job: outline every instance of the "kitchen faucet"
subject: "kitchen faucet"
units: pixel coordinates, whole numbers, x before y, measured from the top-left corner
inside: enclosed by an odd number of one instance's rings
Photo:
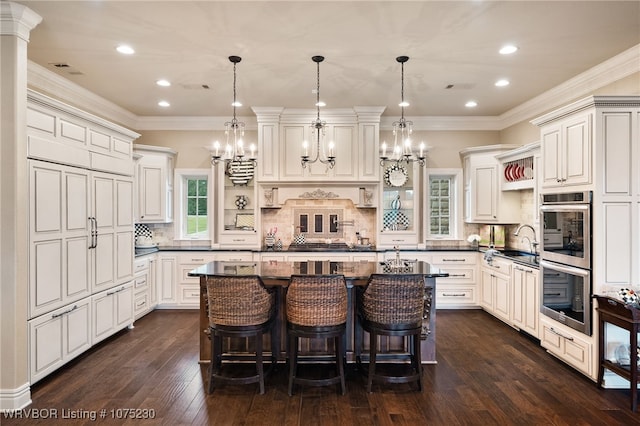
[[[514,233],[514,236],[518,236],[520,232],[523,228],[528,228],[532,231],[533,237],[533,241],[527,237],[525,236],[521,239],[523,240],[526,238],[529,242],[530,248],[530,252],[534,254],[535,255],[537,255],[537,247],[540,243],[536,241],[536,235],[535,230],[531,225],[527,224],[520,224]]]

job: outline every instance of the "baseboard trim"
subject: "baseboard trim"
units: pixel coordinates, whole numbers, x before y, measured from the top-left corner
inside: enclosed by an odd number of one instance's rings
[[[30,384],[28,382],[18,388],[14,389],[0,389],[0,412],[4,412],[16,410],[20,410],[31,404]]]

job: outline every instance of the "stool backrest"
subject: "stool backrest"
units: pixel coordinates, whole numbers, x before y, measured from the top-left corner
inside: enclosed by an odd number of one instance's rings
[[[382,324],[421,324],[423,315],[424,305],[425,280],[424,276],[415,274],[372,274],[362,295],[361,302],[361,312],[366,320]]]
[[[286,302],[286,310],[287,320],[294,324],[304,326],[326,326],[339,325],[346,322],[347,314],[347,297],[346,282],[343,275],[292,275],[287,289]]]
[[[206,282],[209,320],[210,324],[237,326],[257,325],[267,322],[275,312],[275,292],[266,288],[259,276],[240,276],[234,277],[213,275],[208,277]]]

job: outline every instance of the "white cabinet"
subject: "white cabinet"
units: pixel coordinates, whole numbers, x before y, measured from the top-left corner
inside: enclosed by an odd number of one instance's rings
[[[95,294],[91,297],[92,309],[92,339],[93,345],[105,339],[123,328],[132,324],[134,319],[133,308],[133,283],[132,282]]]
[[[436,279],[436,291],[437,309],[446,309],[469,308],[478,306],[477,293],[478,267],[478,252],[434,252],[431,256],[430,263],[444,272],[448,273],[449,277],[441,277]]]
[[[510,302],[511,280],[511,270],[512,262],[502,258],[494,258],[491,263],[483,262],[481,266],[481,305],[485,310],[501,320],[510,323]]]
[[[131,177],[90,171],[36,160],[29,160],[30,244],[30,314],[31,318],[93,293],[130,280],[133,275],[133,241],[134,237],[132,212],[133,192],[133,182]]]
[[[424,244],[423,237],[423,195],[425,191],[425,168],[415,163],[401,163],[388,163],[383,171],[383,176],[380,188],[380,205],[378,210],[377,227],[378,231],[377,248],[388,248],[399,247],[405,249],[415,249]]]
[[[541,346],[545,348],[548,352],[558,357],[590,377],[595,379],[594,372],[593,361],[594,345],[592,341],[585,335],[565,326],[542,315],[540,318],[540,336]]]
[[[40,379],[102,339],[132,322],[132,292],[134,235],[133,202],[134,197],[132,143],[138,134],[42,95],[29,91],[27,113],[27,140],[29,193],[25,194],[29,204],[29,295],[28,299],[30,374],[32,382]],[[118,310],[106,312],[104,308],[107,301]],[[104,295],[118,290],[119,295]]]
[[[500,183],[502,176],[502,166],[496,156],[508,150],[516,148],[512,145],[494,145],[490,146],[470,148],[460,152],[463,161],[464,175],[464,212],[465,222],[472,223],[520,223],[520,199],[519,194],[509,191],[502,191]]]
[[[316,119],[316,111],[287,109],[278,107],[253,107],[258,123],[258,161],[259,167],[257,175],[258,182],[324,182],[328,179],[343,182],[377,182],[380,175],[378,157],[380,117],[385,107],[354,107],[350,109],[324,110],[320,118],[327,122],[322,146],[333,140],[335,146],[335,166],[331,169],[319,162],[308,164],[306,168],[301,167],[302,143],[306,140],[309,145],[309,156],[314,159],[317,143],[317,137],[310,124]]]
[[[212,247],[235,248],[260,248],[261,240],[259,234],[260,216],[258,192],[255,177],[247,181],[232,179],[226,172],[226,166],[224,162],[220,162],[213,166],[213,173],[216,183],[216,190],[212,210],[216,212],[216,229]],[[256,173],[251,162],[238,163],[238,170],[242,170],[241,174],[247,172]]]
[[[188,276],[189,272],[211,261],[229,261],[248,262],[253,261],[253,253],[249,251],[192,251],[187,250],[175,252],[162,252],[158,254],[158,286],[160,293],[160,299],[158,303],[158,308],[165,309],[195,309],[199,308],[200,294],[199,278]]]
[[[142,156],[137,163],[138,195],[138,223],[171,223],[173,219],[173,174],[176,152],[168,148],[134,144],[135,153]]]
[[[156,276],[155,271],[156,257],[155,253],[137,258],[134,263],[134,279],[133,283],[134,291],[134,318],[138,319],[153,310],[157,303],[157,294],[155,278]]]
[[[91,298],[87,297],[31,320],[28,322],[30,343],[29,350],[30,382],[33,384],[75,357],[90,348],[92,344],[91,321]]]
[[[589,184],[591,180],[592,130],[593,112],[589,112],[576,115],[561,121],[552,123],[541,127],[542,163],[542,188],[552,188],[565,186]]]
[[[539,338],[539,312],[540,308],[539,295],[539,270],[514,263],[512,270],[511,307],[511,321],[514,326],[536,338]]]

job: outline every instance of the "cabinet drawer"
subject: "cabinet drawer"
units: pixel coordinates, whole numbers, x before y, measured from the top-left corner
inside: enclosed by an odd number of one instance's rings
[[[141,272],[149,269],[149,259],[138,259],[134,261],[134,267],[133,271],[134,275]]]
[[[182,304],[190,305],[199,306],[200,298],[200,289],[199,285],[181,285],[179,291],[179,296],[181,305]]]
[[[475,288],[469,287],[464,287],[460,288],[456,287],[446,287],[440,288],[436,287],[436,309],[456,306],[473,306],[477,304],[475,292]]]
[[[443,265],[474,265],[477,263],[478,253],[474,252],[470,253],[452,253],[432,254],[432,263],[440,267]]]
[[[179,255],[179,264],[188,264],[195,265],[197,267],[215,260],[217,260],[216,254],[209,252],[192,252],[188,253]]]
[[[457,283],[476,284],[476,267],[450,267],[446,265],[437,265],[441,271],[448,273],[450,275],[447,277],[441,277],[437,278],[437,283],[445,283],[450,284]]]
[[[135,296],[134,303],[134,315],[137,315],[136,316],[148,310],[149,306],[149,300],[148,293],[145,292]]]
[[[546,317],[541,316],[540,322],[541,330],[541,345],[551,353],[590,377],[595,378],[592,369],[593,344],[581,338],[580,334],[573,331],[554,322]]]
[[[148,278],[147,274],[143,274],[136,277],[135,276],[134,283],[134,292],[137,292],[145,290],[148,288]]]
[[[249,262],[253,261],[253,253],[246,251],[234,251],[230,252],[220,252],[216,253],[216,260],[220,261],[241,262]]]
[[[258,246],[260,242],[257,233],[253,232],[247,232],[239,235],[237,234],[226,234],[222,233],[219,238],[220,247],[239,248],[250,246]]]
[[[398,246],[402,247],[413,246],[413,248],[418,245],[418,240],[417,235],[406,235],[398,234],[391,232],[386,233],[382,232],[379,237],[379,246]]]
[[[506,275],[510,275],[511,273],[512,262],[508,260],[496,257],[494,257],[491,263],[484,261],[482,266],[497,273]]]

